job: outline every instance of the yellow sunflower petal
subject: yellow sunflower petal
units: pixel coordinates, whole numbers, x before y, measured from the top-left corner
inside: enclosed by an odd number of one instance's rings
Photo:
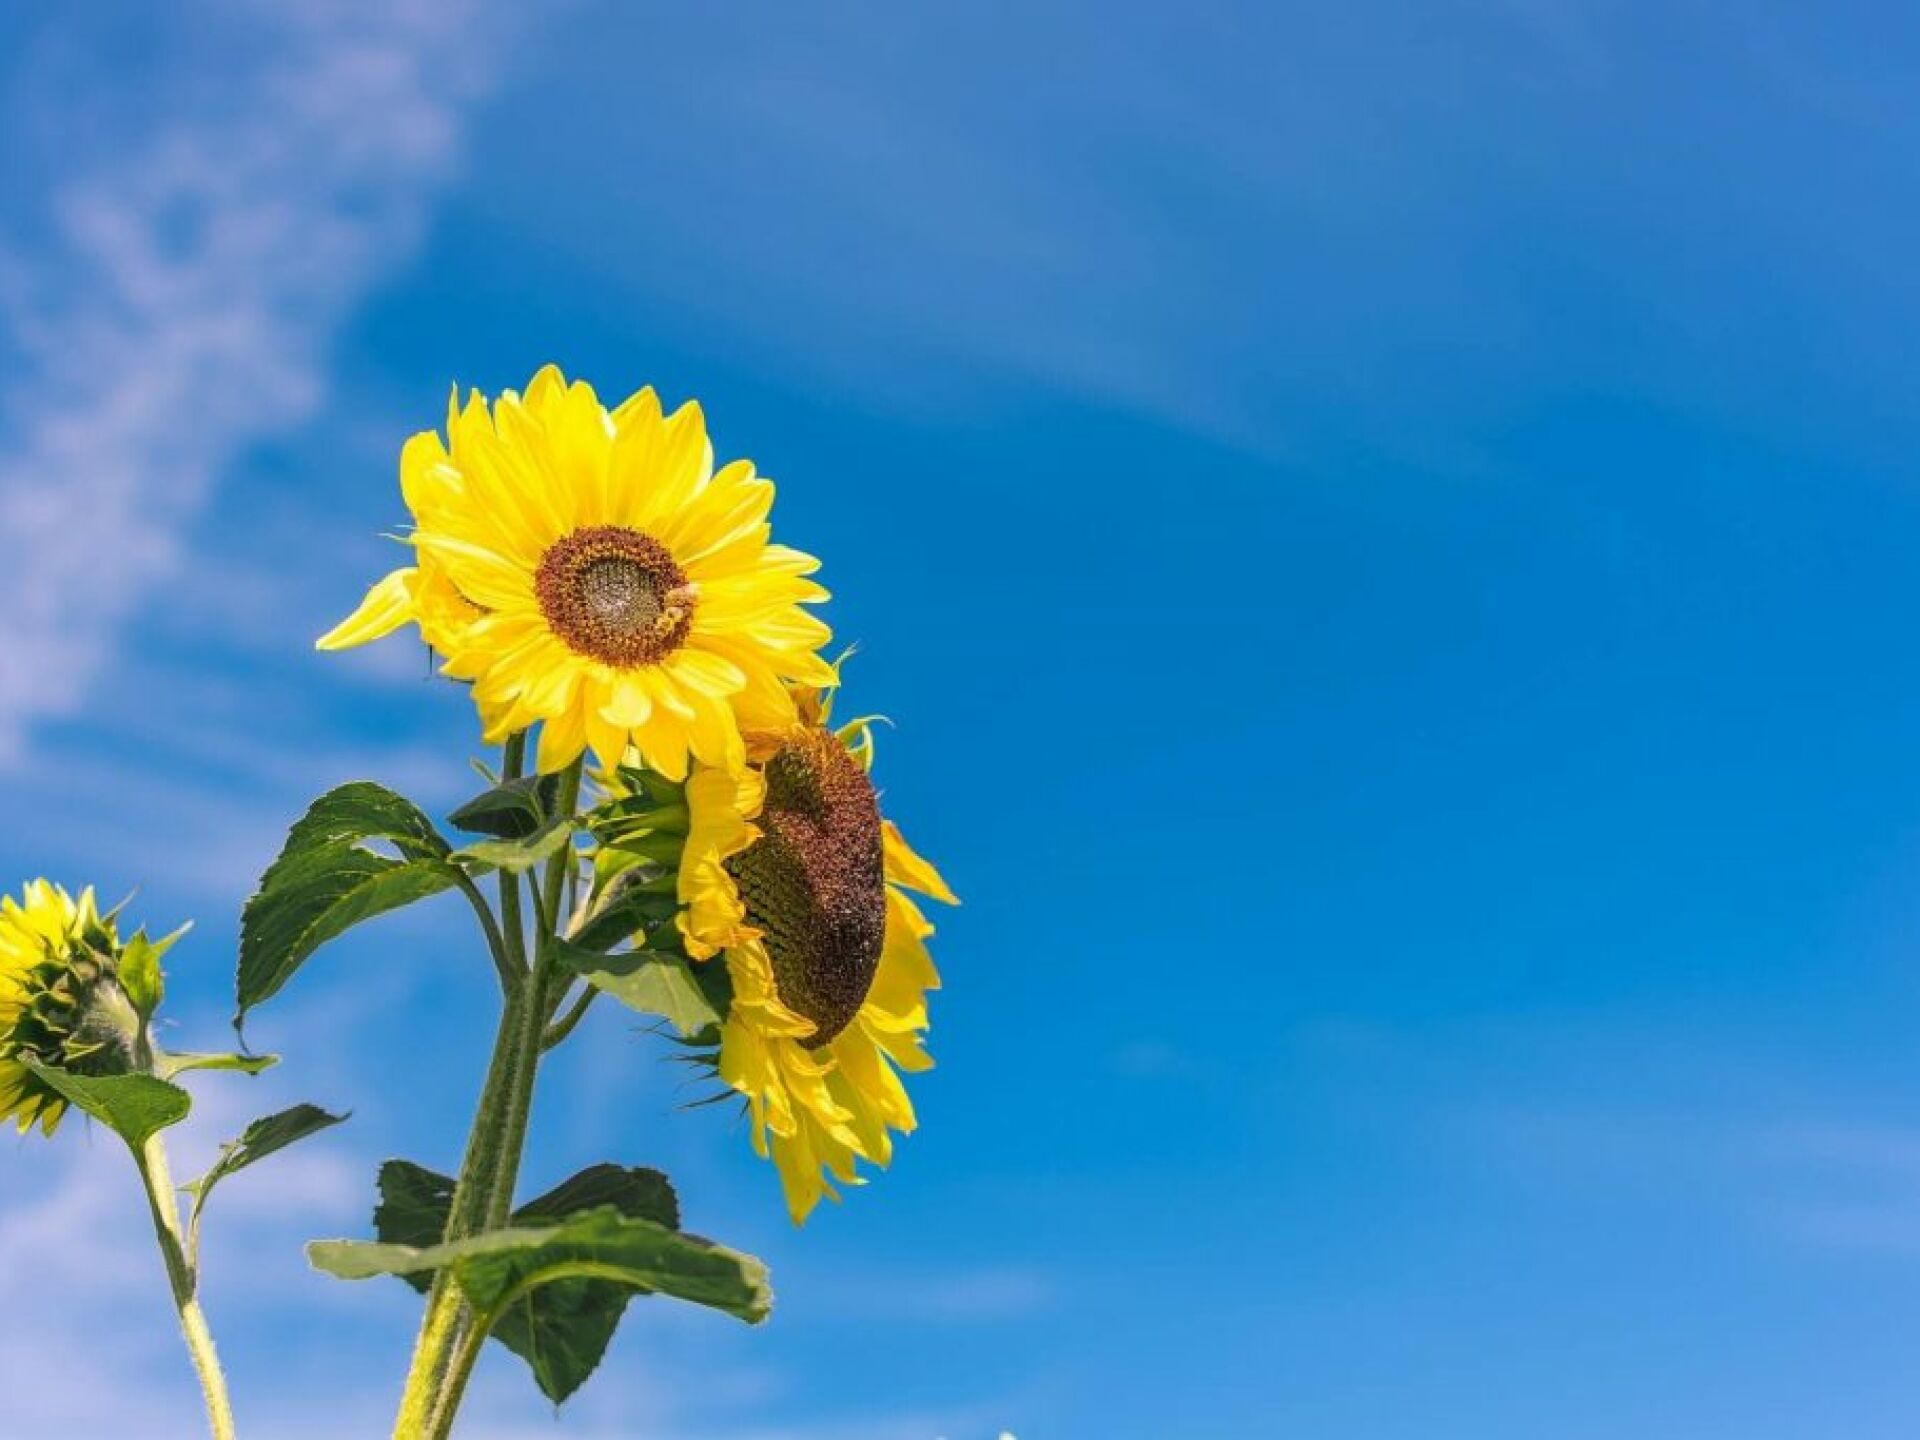
[[[632,744],[663,776],[682,778],[692,758],[738,772],[746,762],[745,730],[770,731],[792,720],[786,682],[820,682],[831,675],[815,653],[831,632],[802,608],[827,598],[809,576],[817,561],[771,540],[767,519],[775,488],[743,460],[716,469],[703,411],[692,401],[666,416],[654,391],[643,388],[609,414],[592,387],[549,366],[535,374],[523,392],[450,394],[444,438],[428,431],[409,438],[400,457],[401,492],[413,520],[416,566],[388,577],[354,616],[323,638],[326,648],[364,642],[412,620],[445,660],[440,673],[469,683],[487,737],[545,724],[537,760],[544,769],[591,747],[604,763],[616,763]]]
[[[316,648],[323,651],[346,649],[368,643],[393,632],[414,617],[414,589],[418,576],[417,567],[409,566],[396,569],[374,584],[354,612],[316,641]]]
[[[950,905],[959,905],[959,901],[933,866],[912,849],[895,823],[885,819],[882,823],[886,877],[890,882],[908,887]]]

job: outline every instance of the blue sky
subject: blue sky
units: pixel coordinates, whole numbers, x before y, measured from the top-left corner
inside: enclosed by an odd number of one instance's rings
[[[534,7],[417,3],[0,9],[0,794],[0,872],[132,888],[155,924],[199,921],[172,966],[181,1044],[223,1034],[238,904],[309,796],[361,775],[450,806],[470,788],[471,708],[403,642],[342,659],[308,646],[389,562],[399,442],[439,416],[448,384],[517,385],[551,359],[617,395],[644,383],[704,402],[720,448],[778,478],[782,537],[824,556],[836,632],[861,644],[848,703],[894,716],[881,756],[888,802],[969,902],[942,925],[936,1071],[915,1089],[925,1126],[880,1181],[795,1233],[740,1131],[679,1099],[657,1044],[598,1010],[542,1090],[529,1185],[606,1157],[669,1168],[696,1226],[768,1257],[782,1305],[767,1329],[638,1305],[606,1370],[556,1423],[506,1357],[484,1366],[468,1436],[768,1440],[1326,1436],[1375,1440],[1907,1437],[1920,1425],[1920,979],[1920,665],[1907,623],[1920,536],[1916,26],[1898,8],[1609,4],[1554,0],[1344,6]],[[299,1241],[362,1231],[380,1158],[453,1162],[490,1031],[491,976],[451,905],[385,922],[327,953],[250,1030],[288,1062],[262,1081],[204,1085],[190,1153],[295,1098],[353,1108],[353,1123],[223,1192],[207,1291],[252,1435],[297,1440],[381,1433],[417,1310],[411,1292],[309,1276]],[[0,1382],[22,1436],[80,1422],[170,1440],[199,1423],[122,1159],[78,1127],[0,1164]]]

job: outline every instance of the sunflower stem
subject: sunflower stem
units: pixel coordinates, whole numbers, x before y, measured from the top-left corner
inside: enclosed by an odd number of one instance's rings
[[[161,1138],[156,1134],[133,1154],[141,1174],[181,1330],[203,1394],[213,1440],[233,1440],[235,1429],[228,1391],[208,1325],[197,1299],[197,1268],[187,1257],[169,1164]]]
[[[495,1316],[491,1315],[471,1319],[453,1340],[447,1370],[433,1410],[420,1434],[422,1440],[448,1440],[461,1402]]]
[[[547,1025],[552,1020],[564,987],[557,960],[553,953],[554,925],[568,872],[577,861],[571,841],[548,861],[543,883],[544,901],[539,911],[546,920],[538,937],[525,1022],[523,1058],[507,1117],[508,1128],[501,1142],[488,1225],[503,1223],[511,1209],[512,1196],[526,1140],[535,1080]],[[559,814],[572,815],[577,806],[581,787],[582,761],[577,759],[562,775],[557,806]]]
[[[516,960],[508,948],[502,931],[482,893],[469,876],[462,874],[458,882],[459,887],[471,905],[482,927],[504,994],[509,993],[524,973],[524,962]]]
[[[499,876],[502,924],[509,949],[518,970],[524,972],[527,962],[524,930],[521,911],[519,878],[503,869]],[[522,778],[527,737],[523,730],[509,737],[503,749],[502,784]]]
[[[600,993],[597,988],[586,986],[565,1014],[546,1029],[542,1044],[543,1051],[550,1051],[566,1040],[577,1027]]]
[[[456,1188],[446,1238],[452,1241],[505,1224],[511,1213],[543,1043],[564,987],[551,947],[551,927],[544,922],[534,941],[532,970],[517,977],[504,1007],[493,1057]],[[474,1315],[447,1272],[441,1271],[431,1291],[394,1434],[396,1440],[437,1440],[449,1433],[487,1332],[484,1320]],[[534,892],[537,915],[555,914],[575,855],[571,844],[548,862],[542,890]],[[501,890],[508,943],[525,945],[519,890],[521,877],[502,873]],[[561,777],[557,814],[572,815],[579,801],[582,763],[577,760]],[[509,778],[517,777],[524,759],[524,737],[517,735],[508,747],[503,768]]]
[[[524,977],[515,980],[502,1011],[495,1043],[458,1178],[443,1240],[463,1239],[483,1228],[513,1072],[518,1062],[531,981]],[[465,1301],[448,1270],[434,1276],[394,1429],[395,1440],[417,1440],[426,1434],[441,1379],[467,1312]]]
[[[527,1016],[535,1009],[534,978],[528,974],[519,876],[503,870],[500,875],[500,923],[488,936],[490,946],[498,937],[505,957],[495,956],[504,987],[504,1002],[495,1041],[460,1170],[443,1240],[458,1240],[486,1227],[509,1107],[524,1063]],[[471,1323],[469,1308],[449,1272],[440,1271],[433,1280],[394,1429],[395,1440],[417,1440],[427,1434],[454,1349]],[[526,738],[524,731],[510,737],[503,750],[502,782],[518,779],[523,774]]]

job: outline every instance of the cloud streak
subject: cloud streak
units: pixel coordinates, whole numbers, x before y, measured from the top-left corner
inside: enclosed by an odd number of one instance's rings
[[[486,87],[490,65],[471,37],[484,32],[470,4],[332,4],[238,9],[222,17],[263,51],[242,66],[223,54],[193,57],[220,80],[218,105],[154,102],[150,112],[116,117],[115,131],[143,138],[64,167],[32,218],[48,231],[29,251],[12,238],[0,311],[14,366],[0,438],[0,762],[22,758],[34,724],[78,711],[128,619],[179,564],[183,535],[228,467],[245,449],[310,417],[325,392],[325,355],[332,333],[372,284],[414,248],[432,195],[456,166],[463,112]],[[52,115],[41,129],[59,138],[62,116]]]

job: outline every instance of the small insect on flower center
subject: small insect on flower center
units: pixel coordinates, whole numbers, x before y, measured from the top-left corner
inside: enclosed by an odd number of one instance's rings
[[[681,646],[691,626],[695,598],[686,576],[663,544],[642,532],[619,526],[596,526],[571,532],[546,549],[535,575],[535,590],[543,613],[557,636],[578,654],[615,666],[628,667],[655,663]]]
[[[816,728],[787,743],[766,766],[767,796],[758,823],[763,837],[728,863],[745,903],[749,922],[761,929],[781,1002],[817,1025],[809,1045],[824,1045],[840,1035],[859,1013],[877,973],[885,935],[886,900],[881,826],[876,793],[865,771],[833,734]]]

